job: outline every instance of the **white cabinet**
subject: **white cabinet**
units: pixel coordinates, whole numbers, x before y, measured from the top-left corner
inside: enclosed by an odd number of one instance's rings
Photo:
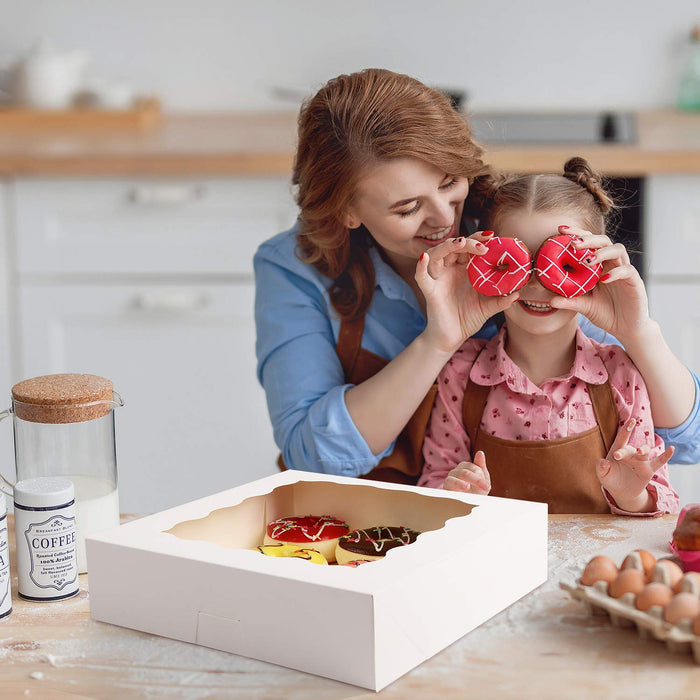
[[[700,175],[666,175],[648,177],[646,182],[645,221],[647,260],[646,272],[652,281],[662,283],[676,279],[681,276],[700,285]]]
[[[172,274],[252,274],[252,257],[259,242],[294,223],[294,210],[288,181],[280,178],[230,179],[117,180],[29,180],[16,183],[16,214],[17,262],[19,275],[33,275]]]
[[[295,212],[287,182],[273,178],[254,180],[158,181],[21,181],[16,184],[16,210],[19,335],[17,342],[21,378],[56,372],[88,372],[110,377],[126,403],[116,414],[121,510],[127,512],[148,512],[162,509],[273,473],[277,454],[262,391],[255,376],[252,256],[259,242],[293,223]]]
[[[660,324],[669,345],[681,360],[696,373],[700,374],[700,176],[686,175],[652,176],[647,180],[645,210],[645,222],[647,259],[646,274],[651,316]],[[671,478],[681,497],[681,503],[700,502],[700,467],[686,465],[670,465]]]

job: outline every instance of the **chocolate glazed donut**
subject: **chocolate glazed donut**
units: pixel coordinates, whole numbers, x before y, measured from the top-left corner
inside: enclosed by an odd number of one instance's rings
[[[336,550],[336,559],[340,565],[350,561],[365,560],[372,561],[384,557],[389,550],[415,542],[419,532],[403,526],[377,526],[365,529],[357,529],[340,538]]]

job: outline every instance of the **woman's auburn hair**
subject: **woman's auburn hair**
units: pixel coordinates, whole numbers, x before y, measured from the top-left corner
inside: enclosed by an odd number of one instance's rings
[[[449,99],[440,92],[409,76],[381,69],[367,69],[360,72],[339,76],[331,80],[301,107],[298,123],[298,142],[292,180],[297,189],[296,198],[300,211],[297,235],[297,256],[332,280],[330,291],[331,303],[341,319],[352,320],[364,315],[371,302],[375,286],[375,273],[368,252],[374,240],[364,227],[351,230],[344,224],[344,217],[353,200],[358,182],[365,168],[375,162],[401,158],[414,158],[436,167],[448,175],[473,179],[486,171],[482,158],[482,149],[473,139],[466,120],[455,111]]]

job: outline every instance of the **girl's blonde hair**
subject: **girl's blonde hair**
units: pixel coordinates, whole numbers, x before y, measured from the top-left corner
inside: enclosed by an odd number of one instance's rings
[[[605,234],[607,218],[615,208],[613,200],[606,190],[601,176],[593,170],[583,157],[573,157],[565,163],[563,174],[538,174],[516,175],[488,173],[476,178],[470,190],[465,211],[479,220],[481,230],[492,229],[497,232],[499,217],[524,208],[533,212],[568,211],[577,216],[585,228],[595,234]]]
[[[465,177],[470,180],[486,171],[482,158],[482,149],[473,140],[467,123],[454,109],[446,96],[411,77],[380,69],[368,69],[332,79],[301,107],[298,124],[298,145],[293,172],[293,183],[296,187],[300,216],[297,236],[299,257],[331,279],[330,297],[334,308],[341,318],[353,319],[363,315],[371,303],[375,285],[374,271],[368,251],[373,242],[370,233],[364,228],[349,230],[343,221],[354,196],[357,184],[365,168],[374,162],[399,158],[415,158],[437,167],[448,175]]]

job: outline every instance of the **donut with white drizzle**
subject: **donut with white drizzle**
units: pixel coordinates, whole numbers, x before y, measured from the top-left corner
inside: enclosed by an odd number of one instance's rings
[[[577,249],[575,245],[576,236],[569,234],[561,234],[549,238],[542,243],[534,258],[534,271],[538,280],[544,287],[561,296],[568,298],[576,297],[586,293],[593,289],[602,275],[602,266],[599,262],[592,266],[585,263],[586,259],[594,255],[595,251],[587,248]]]
[[[264,545],[277,544],[289,544],[297,547],[310,548],[319,552],[330,562],[335,561],[335,552],[338,539],[349,532],[350,528],[347,523],[329,515],[316,516],[309,515],[301,517],[297,516],[279,518],[267,524],[264,540]]]
[[[467,273],[471,284],[475,291],[485,296],[505,296],[523,287],[529,280],[532,270],[532,263],[529,250],[520,239],[495,236],[484,243],[488,251],[482,255],[472,255],[467,264]]]
[[[357,529],[340,538],[335,553],[336,560],[340,565],[352,560],[359,560],[374,561],[382,558],[392,549],[415,542],[419,532],[403,526],[377,526],[363,529]]]

